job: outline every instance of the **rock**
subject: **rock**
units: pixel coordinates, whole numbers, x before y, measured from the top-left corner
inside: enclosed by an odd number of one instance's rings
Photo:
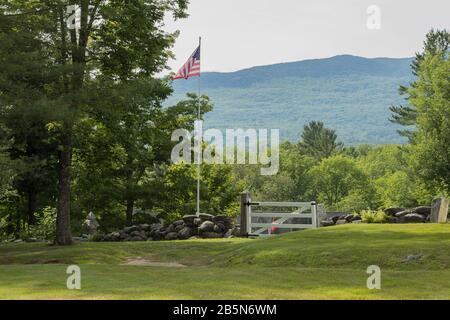
[[[169,233],[174,232],[175,228],[175,225],[174,224],[170,224],[165,231],[167,233]]]
[[[193,235],[191,231],[191,228],[187,227],[184,227],[183,229],[178,232],[178,238],[182,240],[184,240],[188,239]]]
[[[431,214],[431,207],[427,206],[421,206],[414,208],[412,211],[412,213],[416,213],[424,215],[428,215]]]
[[[197,236],[193,236],[191,237],[187,240],[192,240],[199,239],[199,237]]]
[[[141,233],[140,232],[136,230],[137,231],[132,231],[130,234],[131,237],[140,237],[141,235]]]
[[[324,220],[319,223],[324,227],[326,227],[335,225],[335,223],[331,220]]]
[[[223,233],[223,232],[225,228],[221,228],[219,225],[215,224],[213,228],[213,232],[219,233]]]
[[[149,224],[142,224],[138,226],[140,227],[139,228],[140,230],[149,231],[151,227]]]
[[[214,216],[210,214],[201,213],[200,212],[199,217],[202,221],[202,222],[207,221],[212,221]]]
[[[176,240],[178,238],[178,234],[175,232],[170,232],[165,236],[165,240]]]
[[[199,231],[204,232],[213,232],[215,224],[211,221],[205,221],[200,225],[199,230]]]
[[[354,224],[358,224],[362,223],[362,220],[355,220],[350,223]]]
[[[140,237],[138,236],[133,236],[128,240],[131,241],[142,241],[145,240]]]
[[[38,242],[38,239],[36,238],[32,238],[34,237],[25,239],[25,242],[30,242],[31,243]]]
[[[197,220],[197,216],[195,215],[186,215],[182,218],[183,220],[186,225],[195,225],[194,221],[195,221],[196,218]]]
[[[229,238],[234,237],[233,235],[233,231],[234,230],[230,229],[222,236],[225,238]]]
[[[347,221],[347,222],[351,222],[353,220],[354,216],[355,215],[349,214],[346,215],[342,218],[340,219],[343,219]]]
[[[338,220],[339,220],[339,216],[335,216],[330,219],[332,220],[335,225]]]
[[[344,219],[340,219],[336,221],[336,225],[346,224],[347,222],[348,221]]]
[[[439,198],[434,200],[431,208],[430,221],[434,223],[447,223],[449,204],[449,199],[445,198]]]
[[[406,263],[416,261],[421,259],[422,255],[420,254],[416,254],[418,255],[407,255],[403,261],[404,262],[408,262]]]
[[[183,224],[177,225],[175,226],[174,231],[174,232],[178,232],[182,230],[185,226],[184,222]]]
[[[390,216],[387,218],[387,222],[390,223],[399,223],[399,218],[398,218],[394,216]]]
[[[226,226],[230,226],[232,225],[231,220],[231,218],[225,215],[216,215],[218,216],[214,216],[212,221],[217,224],[221,224]]]
[[[194,225],[199,226],[201,225],[202,221],[200,218],[196,218],[195,220],[194,218]]]
[[[236,237],[239,237],[241,235],[241,231],[240,226],[235,226],[231,229],[232,231],[232,235]]]
[[[394,214],[395,217],[400,218],[404,217],[406,215],[411,213],[410,211],[406,210],[402,211],[401,211]]]
[[[176,227],[184,224],[184,221],[182,220],[178,220],[174,222],[173,221],[173,225]]]
[[[425,221],[425,217],[422,215],[415,213],[411,213],[407,214],[401,218],[401,221],[407,223],[421,223]]]
[[[356,215],[351,218],[351,222],[353,222],[362,221],[362,217],[360,215]]]
[[[210,239],[217,238],[221,238],[224,236],[220,233],[212,232],[205,232],[200,235],[202,239],[203,238],[207,238]]]
[[[133,226],[125,227],[123,230],[124,232],[129,234],[134,231],[137,231],[138,229],[138,227],[134,225]]]
[[[391,207],[393,208],[388,208],[383,211],[388,215],[394,215],[399,212],[407,210],[405,208],[397,207]]]

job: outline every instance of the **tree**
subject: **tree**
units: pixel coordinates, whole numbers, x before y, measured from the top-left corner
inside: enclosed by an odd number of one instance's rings
[[[44,113],[47,117],[47,127],[57,139],[58,161],[57,229],[55,243],[63,245],[72,243],[70,223],[72,165],[75,133],[80,122],[102,107],[107,99],[113,97],[119,98],[114,93],[132,82],[151,77],[163,69],[176,34],[169,34],[161,30],[164,17],[167,12],[172,12],[175,18],[186,17],[187,0],[174,0],[158,1],[154,0],[132,1],[85,0],[73,1],[48,1],[0,0],[0,16],[2,28],[0,60],[6,67],[0,81],[0,92],[2,99],[2,108],[10,107],[19,112],[28,112],[28,107],[33,104],[41,118]],[[69,5],[78,5],[79,25],[68,25],[73,19],[73,12],[67,9]]]
[[[311,169],[310,174],[313,181],[312,196],[328,206],[333,206],[342,200],[353,191],[358,190],[363,190],[369,184],[368,178],[364,173],[357,165],[355,161],[342,155],[336,155],[321,161],[319,165]]]
[[[403,126],[409,127],[409,129],[398,130],[399,134],[408,138],[411,143],[414,139],[415,135],[414,131],[417,124],[417,110],[410,100],[410,89],[413,89],[417,84],[416,80],[409,86],[400,86],[399,91],[400,95],[405,96],[405,100],[409,101],[408,105],[392,106],[390,108],[392,115],[390,121]],[[450,33],[446,30],[436,30],[432,29],[426,36],[423,52],[416,54],[411,66],[413,75],[418,76],[421,64],[428,56],[441,55],[446,53],[450,47]]]
[[[414,86],[407,91],[410,96],[410,103],[414,106],[417,113],[416,126],[417,124],[417,131],[412,147],[411,158],[413,167],[416,173],[425,184],[430,193],[446,195],[450,194],[450,77],[450,62],[447,52],[442,52],[431,56],[427,56],[421,63],[418,72],[418,78]]]
[[[153,90],[133,90],[129,92],[121,92],[121,101],[112,100],[114,112],[103,111],[94,118],[84,122],[79,134],[79,143],[83,144],[76,153],[79,162],[82,169],[77,176],[76,186],[80,201],[99,212],[112,211],[119,205],[124,205],[126,212],[125,216],[127,225],[133,224],[133,212],[137,203],[147,209],[152,209],[158,202],[157,190],[154,186],[158,168],[169,164],[172,146],[171,135],[174,130],[180,128],[192,129],[194,121],[197,117],[197,108],[200,101],[202,115],[213,108],[207,96],[203,96],[199,99],[196,94],[188,94],[188,98],[171,107],[162,109],[162,101],[171,89],[166,84],[154,79]]]
[[[308,125],[304,125],[304,130],[301,136],[301,141],[299,144],[300,149],[307,155],[311,156],[319,160],[326,158],[331,156],[340,150],[343,146],[341,142],[337,142],[337,136],[334,130],[326,128],[322,122],[311,121]]]

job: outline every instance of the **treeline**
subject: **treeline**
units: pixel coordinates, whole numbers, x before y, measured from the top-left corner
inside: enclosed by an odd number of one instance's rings
[[[162,31],[164,15],[171,12],[178,19],[186,16],[186,0],[124,2],[79,0],[80,25],[73,29],[66,24],[70,16],[65,1],[0,1],[0,238],[5,239],[32,237],[55,239],[55,244],[72,244],[72,234],[80,234],[83,220],[90,210],[95,213],[104,231],[113,230],[147,217],[137,212],[151,212],[170,221],[195,212],[196,165],[175,165],[170,163],[171,133],[178,128],[192,129],[198,102],[203,114],[212,110],[212,104],[206,96],[189,95],[186,99],[166,109],[162,105],[172,91],[170,80],[155,77],[164,68],[176,36]],[[236,215],[238,211],[238,194],[246,189],[252,191],[255,199],[308,201],[314,199],[326,204],[327,208],[350,211],[396,205],[410,206],[429,201],[436,195],[449,193],[450,177],[450,141],[449,68],[448,53],[449,35],[447,31],[432,31],[427,37],[423,53],[417,55],[413,65],[416,81],[400,91],[407,99],[407,105],[392,107],[394,121],[408,127],[402,134],[409,136],[410,144],[404,146],[358,147],[343,147],[334,131],[315,121],[304,128],[299,143],[283,143],[280,152],[280,172],[275,176],[261,176],[258,166],[234,165],[203,165],[201,186],[201,210],[207,213]]]

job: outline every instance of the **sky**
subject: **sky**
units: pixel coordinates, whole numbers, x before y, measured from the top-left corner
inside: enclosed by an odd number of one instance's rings
[[[450,28],[450,0],[190,0],[189,12],[190,16],[186,19],[175,21],[167,16],[164,29],[170,32],[180,30],[180,35],[173,49],[176,58],[167,62],[172,71],[177,71],[192,53],[198,44],[198,37],[202,35],[202,71],[212,71],[229,72],[255,66],[308,59],[323,58],[341,54],[349,54],[367,57],[409,57],[421,49],[425,34],[432,28]],[[369,8],[374,5],[378,8]]]

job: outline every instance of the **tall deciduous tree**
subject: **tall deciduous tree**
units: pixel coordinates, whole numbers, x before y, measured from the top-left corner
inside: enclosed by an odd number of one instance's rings
[[[406,129],[398,130],[399,134],[408,138],[411,143],[414,139],[415,135],[414,131],[417,123],[417,115],[418,117],[416,106],[410,102],[410,88],[414,88],[418,83],[414,82],[409,86],[400,86],[399,91],[400,95],[403,95],[409,103],[407,105],[391,106],[390,109],[392,113],[391,121],[398,124],[410,128]],[[423,52],[416,53],[416,54],[411,66],[413,75],[419,76],[420,64],[429,56],[433,56],[437,54],[441,54],[447,52],[450,47],[450,32],[446,30],[436,30],[432,29],[426,36],[426,40],[424,42]]]
[[[75,139],[75,133],[81,121],[89,117],[98,110],[111,104],[103,101],[112,96],[123,86],[128,86],[130,82],[150,77],[163,69],[176,35],[162,31],[163,20],[167,12],[172,12],[175,18],[185,17],[186,13],[187,0],[149,0],[131,1],[109,0],[79,0],[75,1],[53,0],[40,1],[12,0],[0,0],[1,43],[9,45],[13,54],[20,58],[11,59],[11,53],[2,47],[0,54],[2,66],[8,65],[0,80],[1,108],[11,108],[16,112],[29,112],[30,105],[39,118],[45,113],[47,127],[57,139],[58,159],[58,190],[56,243],[63,245],[72,243],[70,224],[72,161]]]

